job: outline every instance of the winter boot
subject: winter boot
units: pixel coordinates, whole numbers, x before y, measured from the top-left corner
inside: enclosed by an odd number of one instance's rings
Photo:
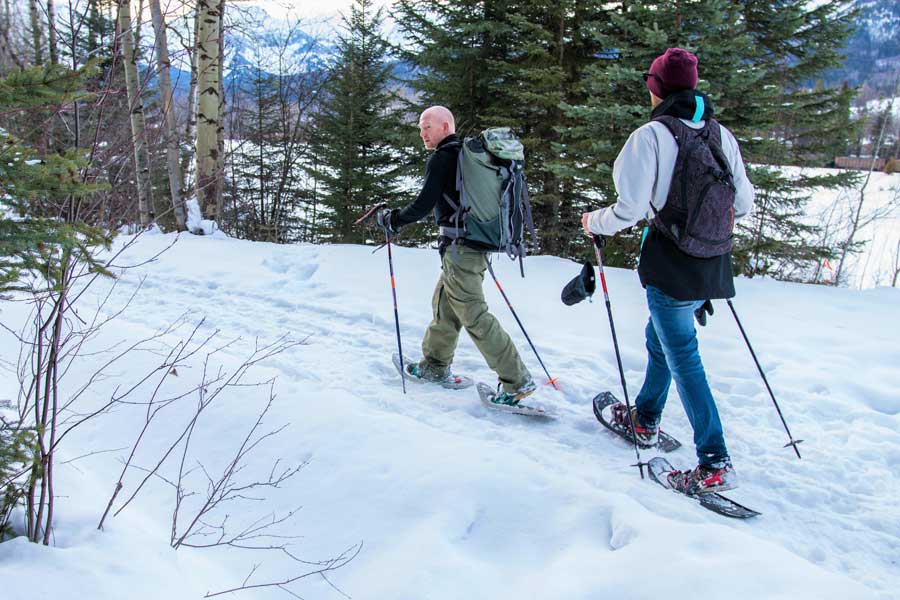
[[[738,486],[737,476],[729,458],[712,466],[699,465],[692,470],[678,471],[673,471],[668,474],[667,479],[670,485],[676,490],[690,495],[697,494],[730,490]]]
[[[451,372],[449,368],[438,367],[429,363],[424,359],[417,363],[407,363],[404,368],[409,376],[426,381],[439,384],[453,383],[457,379]]]
[[[645,449],[655,447],[658,439],[658,425],[648,425],[643,423],[636,407],[632,407],[630,420],[626,404],[619,402],[610,407],[613,422],[619,425],[631,433],[631,423],[634,422],[634,433],[637,439],[638,446]]]
[[[538,387],[530,376],[527,381],[511,393],[505,391],[501,391],[502,384],[498,384],[498,391],[490,401],[494,404],[512,406],[518,405],[519,401],[533,393]]]

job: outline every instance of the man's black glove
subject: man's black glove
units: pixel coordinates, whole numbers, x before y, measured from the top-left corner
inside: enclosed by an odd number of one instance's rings
[[[381,229],[387,228],[390,233],[397,233],[398,229],[395,229],[392,223],[392,216],[395,209],[385,208],[376,212],[375,217],[376,222]]]
[[[714,313],[714,309],[711,300],[706,300],[705,303],[695,310],[694,313],[696,319],[700,326],[705,326],[707,322],[707,312],[711,317]]]

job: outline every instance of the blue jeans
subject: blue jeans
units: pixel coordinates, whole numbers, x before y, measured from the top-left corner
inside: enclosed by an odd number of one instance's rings
[[[646,327],[646,345],[648,352],[648,363],[644,382],[635,402],[641,422],[647,425],[658,424],[665,405],[670,385],[673,378],[685,410],[694,432],[694,441],[700,465],[714,466],[728,458],[722,427],[715,402],[708,384],[699,353],[694,320],[694,310],[702,305],[704,301],[679,301],[656,288],[648,285],[646,289],[650,318]]]

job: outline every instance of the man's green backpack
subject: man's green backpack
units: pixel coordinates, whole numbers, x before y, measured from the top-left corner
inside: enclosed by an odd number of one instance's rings
[[[462,143],[458,158],[457,181],[456,187],[460,194],[459,206],[449,197],[444,197],[456,211],[453,216],[455,228],[441,227],[441,234],[454,239],[463,239],[480,243],[505,253],[512,258],[521,258],[525,255],[524,234],[525,225],[529,228],[533,240],[536,240],[524,171],[524,148],[508,127],[485,129],[479,136],[466,138]]]

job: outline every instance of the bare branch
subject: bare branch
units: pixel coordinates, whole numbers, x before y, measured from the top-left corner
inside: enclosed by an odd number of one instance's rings
[[[256,569],[255,567],[240,586],[216,592],[209,592],[204,597],[209,598],[236,592],[271,587],[277,587],[289,593],[284,587],[304,578],[314,575],[324,575],[329,572],[341,568],[358,556],[364,544],[361,542],[350,547],[336,557],[320,563],[320,567],[311,571],[282,580],[256,584],[250,584],[249,581]]]

